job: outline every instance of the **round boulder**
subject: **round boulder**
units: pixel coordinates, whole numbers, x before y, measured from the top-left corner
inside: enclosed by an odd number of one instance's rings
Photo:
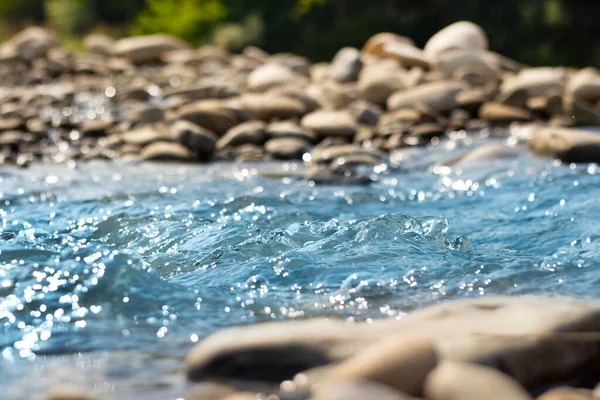
[[[487,50],[488,46],[488,40],[484,31],[480,26],[468,21],[459,21],[448,26],[438,32],[429,39],[424,48],[426,56],[433,58],[445,51],[452,49],[481,50]]]

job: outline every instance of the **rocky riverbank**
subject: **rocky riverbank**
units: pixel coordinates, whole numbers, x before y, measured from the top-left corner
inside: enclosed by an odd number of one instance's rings
[[[85,38],[86,53],[73,53],[62,47],[53,32],[37,27],[28,28],[0,46],[0,74],[3,78],[0,118],[0,164],[24,166],[33,161],[70,162],[99,158],[112,159],[191,162],[218,160],[304,160],[309,166],[306,177],[317,182],[369,182],[366,177],[356,172],[357,165],[370,169],[386,160],[387,154],[416,146],[437,145],[453,132],[473,132],[516,124],[533,126],[530,148],[533,154],[560,158],[566,161],[599,161],[600,138],[573,127],[600,124],[600,72],[592,68],[526,67],[488,49],[488,39],[482,28],[464,20],[435,33],[421,50],[408,38],[390,33],[377,34],[368,40],[362,49],[342,48],[329,63],[312,64],[307,58],[292,54],[270,54],[250,46],[240,54],[231,54],[210,45],[195,49],[166,34],[115,40],[98,34]]]
[[[401,319],[377,320],[358,323],[319,319],[270,323],[228,329],[217,333],[200,342],[189,354],[180,374],[187,374],[187,391],[176,398],[191,400],[226,399],[317,399],[322,400],[347,399],[419,399],[440,400],[453,399],[478,400],[487,399],[592,400],[600,398],[600,389],[592,390],[600,380],[600,302],[559,297],[525,296],[521,297],[493,297],[455,301],[416,311]],[[75,387],[56,387],[46,398],[52,400],[89,400],[99,398]]]
[[[168,34],[115,40],[98,34],[85,38],[86,53],[73,53],[62,47],[54,34],[44,28],[28,28],[0,46],[0,73],[4,79],[0,104],[0,164],[24,167],[33,162],[73,163],[97,159],[182,162],[296,160],[307,163],[305,178],[318,183],[369,183],[370,173],[380,171],[391,153],[408,151],[414,146],[435,146],[476,133],[507,136],[504,145],[489,144],[441,164],[454,168],[473,161],[516,157],[525,143],[532,155],[557,158],[565,162],[600,162],[600,137],[583,128],[600,125],[600,72],[592,68],[528,67],[489,50],[484,29],[468,22],[458,22],[433,35],[422,50],[408,38],[390,33],[375,34],[361,49],[342,48],[329,63],[315,63],[295,54],[270,54],[250,46],[240,54],[230,54],[212,46],[193,49]],[[600,303],[559,297],[493,297],[442,304],[418,311],[403,318],[355,323],[319,319],[265,324],[222,331],[200,342],[177,372],[190,383],[185,399],[411,399],[445,400],[450,399],[599,399],[600,392],[593,389],[600,380]],[[46,396],[52,400],[96,399],[84,388],[58,387]],[[523,136],[508,138],[506,127],[525,127]]]

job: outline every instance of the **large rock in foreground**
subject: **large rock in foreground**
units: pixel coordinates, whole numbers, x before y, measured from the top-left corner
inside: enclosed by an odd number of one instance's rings
[[[600,361],[600,343],[586,339],[590,333],[600,331],[600,301],[586,301],[560,297],[533,296],[517,297],[499,297],[462,300],[431,307],[410,314],[401,320],[382,320],[369,324],[322,320],[273,323],[228,329],[211,336],[191,351],[186,360],[188,378],[194,381],[209,378],[226,378],[280,381],[291,378],[302,371],[347,359],[377,341],[395,335],[419,336],[433,341],[441,359],[477,363],[501,370],[514,378],[527,388],[538,388],[550,382],[565,380],[587,373],[597,373],[596,367]]]

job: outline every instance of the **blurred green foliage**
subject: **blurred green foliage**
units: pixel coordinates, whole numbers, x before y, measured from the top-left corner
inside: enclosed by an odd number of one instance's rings
[[[221,0],[146,0],[146,6],[137,17],[135,23],[132,33],[138,34],[168,32],[190,42],[198,42],[198,40],[211,34],[217,26],[227,15],[227,9]]]
[[[99,29],[112,31],[115,36],[164,32],[172,33],[195,45],[212,42],[229,49],[238,50],[248,43],[258,45],[270,52],[293,52],[305,55],[316,61],[330,59],[337,50],[344,46],[360,47],[371,35],[383,31],[390,31],[411,37],[422,47],[431,35],[450,23],[460,20],[470,20],[483,26],[490,39],[490,46],[493,50],[526,63],[582,66],[600,64],[600,27],[595,17],[600,11],[600,0],[381,0],[373,1],[351,0],[89,0],[0,0],[0,35],[15,31],[29,24],[45,24],[55,29],[65,38],[80,38],[86,32]]]

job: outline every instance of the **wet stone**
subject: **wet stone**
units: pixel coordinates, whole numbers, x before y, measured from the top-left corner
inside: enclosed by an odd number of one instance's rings
[[[226,108],[220,101],[212,100],[203,100],[181,107],[176,114],[176,118],[187,120],[203,127],[219,135],[221,135],[237,124],[238,120],[235,114],[232,110]]]
[[[246,144],[261,144],[266,140],[265,125],[263,121],[247,121],[232,128],[221,138],[217,141],[216,145],[217,151],[228,147],[233,147]]]
[[[171,131],[165,125],[159,124],[151,124],[153,125],[148,125],[123,133],[122,138],[125,143],[143,146],[150,143],[160,141],[172,141],[176,140]]]
[[[0,132],[3,131],[20,129],[23,125],[23,121],[19,118],[0,118]]]
[[[269,138],[279,138],[290,137],[294,138],[303,139],[312,143],[317,141],[318,136],[311,131],[305,129],[293,121],[282,121],[280,122],[273,122],[267,126],[266,133]]]
[[[113,120],[106,118],[99,118],[101,119],[86,120],[80,124],[79,129],[84,137],[105,136],[109,130],[113,125]]]
[[[300,117],[306,113],[306,109],[302,101],[294,98],[277,94],[268,93],[264,94],[244,94],[239,100],[241,106],[257,119],[267,122],[276,119],[287,119]]]
[[[409,129],[408,134],[403,140],[408,144],[414,145],[423,144],[429,142],[433,137],[437,137],[445,135],[445,129],[440,125],[436,123],[422,123],[424,124],[415,125]]]
[[[358,400],[373,399],[382,400],[409,400],[412,398],[395,390],[387,386],[373,382],[367,381],[348,381],[344,382],[325,382],[316,386],[310,398],[312,400]]]
[[[275,158],[284,160],[295,159],[301,159],[303,154],[311,147],[311,143],[301,138],[289,137],[282,137],[278,138],[269,139],[265,144],[265,150]]]
[[[218,139],[216,135],[208,130],[200,126],[184,120],[178,120],[171,127],[172,135],[176,138],[189,149],[197,154],[206,156],[212,154],[215,148],[215,145]]]
[[[48,392],[44,398],[44,400],[99,400],[100,398],[82,389],[76,387],[66,386],[60,386],[52,389]]]
[[[353,184],[362,185],[369,184],[373,181],[369,176],[358,173],[350,168],[336,169],[332,169],[328,166],[322,165],[313,165],[307,171],[306,176],[306,180],[319,184],[348,185],[355,185]]]
[[[536,400],[595,400],[598,398],[594,396],[594,391],[587,389],[580,389],[569,387],[558,387],[545,392],[541,395],[536,398]]]
[[[409,89],[398,91],[391,95],[387,101],[388,110],[396,110],[406,108],[414,108],[416,104],[422,104],[430,109],[440,112],[449,111],[457,107],[456,96],[461,91],[467,89],[464,83],[453,81],[438,81],[423,84]]]
[[[193,157],[190,151],[184,146],[180,144],[171,142],[158,141],[147,145],[143,147],[140,153],[140,158],[144,160],[157,161],[191,161]]]
[[[384,384],[400,392],[419,397],[423,391],[424,382],[428,375],[436,366],[438,362],[438,356],[433,341],[416,337],[399,335],[387,338],[368,347],[333,368],[328,377],[329,381],[364,380]]]
[[[322,136],[335,136],[352,137],[358,131],[358,126],[354,117],[348,111],[329,111],[319,110],[302,117],[301,124],[304,128],[309,129]]]
[[[472,400],[488,399],[493,400],[503,400],[507,399],[518,400],[533,400],[526,390],[516,381],[510,377],[494,369],[473,364],[454,362],[442,362],[427,378],[424,389],[426,398],[430,400],[451,400],[455,399]]]
[[[532,120],[532,115],[528,110],[498,103],[487,102],[482,105],[479,110],[478,113],[479,118],[498,124],[507,124],[513,122],[520,122]]]
[[[348,82],[356,80],[362,68],[363,64],[359,50],[351,47],[346,47],[339,50],[332,60],[330,69],[329,70],[329,74],[331,78],[339,82]]]

